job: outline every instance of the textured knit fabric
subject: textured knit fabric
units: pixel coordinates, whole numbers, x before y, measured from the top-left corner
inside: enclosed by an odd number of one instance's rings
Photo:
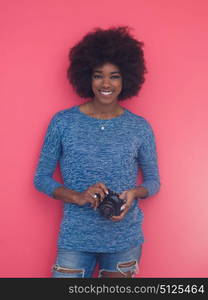
[[[151,126],[144,118],[125,109],[122,115],[106,120],[94,118],[80,111],[79,106],[75,106],[58,112],[52,117],[46,133],[35,175],[34,182],[35,188],[53,198],[53,192],[57,187],[62,186],[81,192],[97,182],[102,182],[109,188],[118,193],[136,187],[138,172],[142,170],[143,180],[142,184],[148,191],[148,196],[152,196],[159,191],[160,186],[155,139]],[[142,229],[143,214],[138,204],[138,200],[135,199],[132,206],[124,218],[118,222],[114,222],[101,216],[98,209],[94,210],[89,203],[82,206],[64,202],[64,211],[59,234],[58,247],[71,250],[95,252],[112,252],[126,250],[144,241]],[[53,174],[59,161],[63,180],[63,184],[54,180]]]

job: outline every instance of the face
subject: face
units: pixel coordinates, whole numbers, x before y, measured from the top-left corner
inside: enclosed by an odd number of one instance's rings
[[[110,104],[117,101],[117,99],[122,89],[122,79],[120,71],[118,67],[117,66],[110,63],[107,63],[103,65],[98,67],[97,67],[93,70],[92,77],[92,88],[94,95],[94,100],[95,100],[103,104]]]

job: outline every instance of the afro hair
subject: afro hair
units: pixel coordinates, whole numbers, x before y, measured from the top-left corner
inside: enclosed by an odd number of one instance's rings
[[[136,96],[145,80],[144,76],[147,71],[146,69],[143,50],[143,42],[139,41],[129,34],[129,27],[125,26],[121,26],[119,27],[111,27],[107,30],[99,28],[96,28],[84,36],[83,39],[70,49],[69,55],[70,65],[67,71],[67,77],[78,95],[83,98],[92,98],[94,95],[92,89],[92,75],[93,69],[106,63],[110,63],[116,65],[120,70],[122,78],[122,90],[117,100],[123,100]]]

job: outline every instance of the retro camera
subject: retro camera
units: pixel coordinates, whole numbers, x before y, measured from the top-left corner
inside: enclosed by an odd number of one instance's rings
[[[108,188],[108,193],[100,203],[98,207],[98,209],[101,215],[107,218],[111,218],[113,216],[119,216],[123,210],[124,209],[123,206],[124,205],[126,201],[120,198],[119,199],[119,194],[109,189]],[[97,194],[99,198],[99,196],[101,195]]]

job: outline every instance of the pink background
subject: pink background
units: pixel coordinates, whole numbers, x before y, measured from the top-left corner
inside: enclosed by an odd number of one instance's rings
[[[134,28],[133,34],[145,43],[145,55],[149,72],[145,83],[139,96],[122,103],[123,106],[144,117],[152,124],[156,137],[162,186],[159,194],[142,201],[141,205],[145,216],[143,227],[145,238],[139,276],[144,277],[208,277],[208,176],[208,83],[207,79],[208,61],[208,2],[204,0],[130,0],[126,1],[96,0],[40,0],[33,1],[0,0],[0,94],[1,104],[0,131],[1,135],[0,244],[0,277],[51,277],[50,269],[55,259],[58,230],[61,217],[62,203],[36,191],[33,185],[33,177],[43,139],[49,120],[55,112],[83,102],[74,93],[66,78],[67,59],[69,48],[91,29],[98,26],[106,28],[112,25],[128,25]],[[59,180],[60,174],[56,171],[55,178]]]

